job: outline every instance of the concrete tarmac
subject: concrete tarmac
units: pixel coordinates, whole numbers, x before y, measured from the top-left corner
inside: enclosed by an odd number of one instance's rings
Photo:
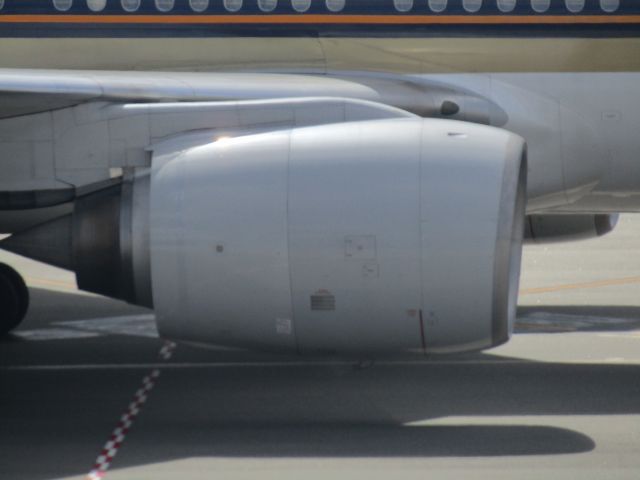
[[[157,357],[163,343],[155,335],[152,315],[149,311],[76,291],[71,274],[0,252],[0,260],[18,268],[29,282],[33,308],[17,333],[0,341],[0,479],[84,479],[147,374],[157,368],[161,373],[105,477],[109,479],[386,479],[393,478],[478,479],[640,479],[640,216],[626,215],[611,236],[573,244],[529,247],[525,251],[517,333],[509,344],[486,353],[427,359],[405,356],[364,366],[333,359],[311,359],[223,349],[211,350],[179,345],[170,361]]]

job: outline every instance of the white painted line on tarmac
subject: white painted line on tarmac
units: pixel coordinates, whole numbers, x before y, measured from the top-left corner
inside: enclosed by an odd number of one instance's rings
[[[356,366],[357,362],[330,361],[326,362],[290,361],[292,362],[221,362],[185,363],[163,364],[158,363],[124,364],[95,364],[73,365],[34,365],[8,366],[0,367],[0,371],[53,371],[102,370],[114,370],[118,369],[129,370],[156,368],[167,370],[196,369],[256,368],[287,368],[328,367],[345,366],[349,367]],[[432,362],[422,361],[374,362],[373,366],[379,365],[390,366],[424,366],[470,364],[510,364],[532,363],[524,360],[520,361],[507,361],[444,361]]]
[[[0,367],[0,371],[82,371],[105,370],[136,370],[157,368],[163,370],[204,369],[251,368],[305,368],[314,367],[318,368],[333,367],[357,367],[357,362],[336,361],[332,362],[314,362],[306,361],[296,362],[291,362],[231,362],[177,363],[171,364],[159,363],[93,364],[61,365],[17,365]],[[640,359],[623,359],[617,357],[597,360],[591,359],[585,359],[566,361],[541,361],[524,359],[520,360],[466,360],[444,361],[383,361],[373,362],[373,366],[422,366],[427,367],[469,365],[528,365],[563,364],[596,365],[619,364],[640,365]]]
[[[49,341],[74,339],[93,338],[103,336],[98,333],[59,328],[48,328],[44,329],[37,329],[16,331],[12,334],[25,340],[34,341]]]
[[[598,336],[605,338],[618,338],[636,340],[640,340],[640,331],[635,331],[633,332],[613,332],[599,333]]]
[[[136,315],[97,318],[93,319],[56,322],[52,322],[52,327],[32,330],[17,330],[13,334],[26,340],[35,341],[52,341],[74,339],[92,338],[110,335],[123,335],[157,339],[159,337],[153,313]]]
[[[133,315],[113,317],[105,317],[92,319],[57,322],[53,323],[56,325],[106,335],[124,335],[158,339],[159,337],[155,321],[155,315],[151,314],[141,314],[139,315]]]

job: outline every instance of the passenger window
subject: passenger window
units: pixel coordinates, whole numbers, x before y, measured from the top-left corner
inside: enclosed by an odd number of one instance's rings
[[[482,0],[463,0],[463,6],[466,11],[472,13],[478,12],[482,6]]]
[[[534,11],[538,13],[543,13],[547,11],[549,9],[550,5],[550,0],[532,0],[531,5]]]
[[[291,0],[291,2],[293,9],[297,12],[301,13],[305,12],[309,9],[311,4],[311,0]]]
[[[401,12],[405,12],[410,11],[413,7],[413,0],[394,0],[394,6],[397,11]]]
[[[124,10],[128,12],[134,12],[138,10],[140,6],[140,0],[121,0],[121,5]]]
[[[497,4],[498,8],[501,12],[506,13],[513,11],[516,5],[516,0],[497,0]]]
[[[438,13],[442,12],[446,9],[447,5],[447,0],[429,0],[428,4],[430,9],[434,12]]]
[[[277,0],[258,0],[258,5],[261,11],[266,12],[270,12],[274,10],[277,6]]]
[[[577,13],[582,11],[584,8],[585,4],[585,0],[565,0],[566,9],[573,13]]]
[[[69,10],[72,6],[72,0],[53,0],[53,4],[57,11],[65,11]]]
[[[165,12],[171,11],[174,7],[174,0],[155,0],[155,4],[156,8],[160,11]]]
[[[87,0],[87,5],[90,10],[94,12],[98,12],[103,10],[105,8],[106,4],[106,0]]]
[[[243,1],[241,0],[223,0],[223,4],[226,10],[231,12],[235,12],[239,11],[242,7]]]
[[[620,5],[620,1],[618,0],[600,0],[600,6],[602,10],[608,13],[611,13],[617,11]]]
[[[326,0],[326,6],[328,10],[335,13],[343,10],[345,6],[345,0]]]
[[[204,12],[209,6],[209,0],[189,0],[190,6],[193,11],[198,12]]]

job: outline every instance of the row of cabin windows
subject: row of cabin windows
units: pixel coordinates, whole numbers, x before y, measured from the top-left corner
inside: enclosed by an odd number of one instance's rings
[[[551,0],[519,0],[522,2],[530,1],[532,9],[539,13],[545,13],[550,7]],[[578,13],[584,9],[586,0],[564,0],[565,6],[569,12]],[[604,12],[611,13],[617,11],[620,5],[620,0],[599,0],[600,7]],[[501,12],[508,13],[514,10],[517,4],[518,0],[496,0],[497,7]],[[467,12],[474,13],[479,11],[483,4],[483,0],[462,0],[463,7]],[[428,6],[433,12],[438,13],[445,11],[448,5],[448,0],[427,0]],[[400,12],[407,12],[413,9],[415,0],[393,0],[395,9]],[[325,0],[326,8],[332,12],[339,12],[344,9],[347,0]],[[211,0],[189,0],[189,5],[194,12],[204,12],[209,6]],[[170,12],[175,7],[175,0],[154,0],[157,10],[164,12]],[[141,0],[120,0],[121,7],[128,12],[135,12],[141,7]],[[298,12],[305,12],[310,8],[312,0],[290,0],[292,8]],[[276,7],[279,0],[257,0],[258,7],[264,12],[272,12]],[[242,8],[243,0],[223,0],[223,5],[228,12],[237,12]],[[106,6],[107,0],[86,0],[86,4],[91,11],[98,12],[103,10]],[[68,11],[72,6],[74,0],[53,0],[54,7],[59,11]],[[5,0],[0,0],[0,10],[4,7]]]

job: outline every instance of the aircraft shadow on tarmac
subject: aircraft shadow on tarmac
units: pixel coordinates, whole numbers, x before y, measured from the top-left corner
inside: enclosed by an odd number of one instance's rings
[[[487,353],[463,357],[497,362],[430,362],[406,364],[381,363],[362,370],[347,364],[282,365],[297,358],[237,351],[204,350],[180,346],[166,368],[113,467],[119,469],[197,457],[247,457],[270,458],[303,457],[448,457],[571,454],[594,450],[595,440],[581,432],[555,425],[547,418],[535,423],[510,417],[640,414],[640,365],[596,365],[497,361],[498,357]],[[0,393],[3,414],[9,417],[0,435],[0,458],[11,478],[43,479],[84,473],[145,373],[145,369],[38,372],[9,371],[2,375]],[[107,299],[33,289],[34,310],[27,326],[42,328],[47,317],[56,320],[132,314],[141,311]],[[153,363],[156,357],[140,359],[140,351],[152,356],[160,341],[146,338],[130,339],[116,336],[47,343],[47,361],[59,362],[60,356],[86,354],[81,345],[107,345],[114,362],[130,358]],[[27,346],[35,351],[37,342],[8,340],[6,361]],[[65,450],[67,441],[77,460],[61,462],[59,451]],[[461,418],[446,425],[428,422],[447,417]],[[33,466],[25,465],[26,451],[39,461]],[[220,368],[210,365],[232,361],[237,365]],[[240,366],[241,361],[266,362],[262,365]],[[209,365],[177,368],[184,363]]]

